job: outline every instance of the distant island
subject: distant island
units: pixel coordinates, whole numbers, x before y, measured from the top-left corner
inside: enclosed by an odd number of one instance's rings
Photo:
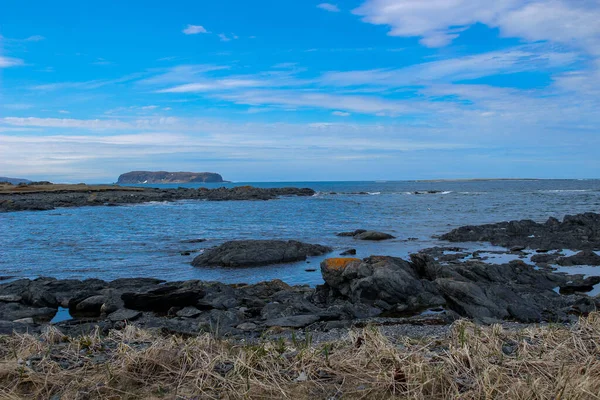
[[[4,177],[0,176],[0,182],[7,182],[11,184],[16,185],[22,183],[30,183],[31,181],[26,179],[18,178],[14,178]]]
[[[178,172],[156,171],[132,171],[120,175],[117,182],[119,184],[148,184],[181,183],[218,183],[225,182],[220,174],[209,172]]]

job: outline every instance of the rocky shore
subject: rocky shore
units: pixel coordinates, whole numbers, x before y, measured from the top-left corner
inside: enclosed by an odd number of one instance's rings
[[[61,280],[45,277],[34,279],[0,279],[0,333],[23,332],[40,332],[50,323],[66,335],[78,335],[97,329],[104,333],[122,329],[129,324],[150,330],[194,336],[205,332],[245,339],[259,338],[266,333],[300,330],[324,333],[339,329],[371,325],[390,326],[446,326],[457,319],[466,318],[486,324],[510,321],[521,323],[557,322],[571,323],[600,307],[600,297],[587,295],[600,281],[600,276],[557,273],[552,265],[573,265],[598,259],[598,255],[590,249],[569,257],[541,249],[528,259],[523,246],[512,240],[506,243],[516,246],[501,253],[515,257],[512,261],[498,264],[487,263],[482,251],[470,253],[459,247],[434,247],[411,255],[409,260],[385,256],[373,256],[365,258],[330,258],[322,261],[320,268],[325,283],[314,288],[307,286],[291,286],[278,280],[253,284],[228,284],[199,281],[166,282],[159,279],[142,278],[120,279],[110,282],[97,279],[77,280]],[[275,240],[271,241],[233,241],[207,250],[193,261],[193,265],[239,267],[302,260],[309,256],[325,254],[333,249],[317,244]],[[549,230],[550,238],[539,237],[539,243],[545,246],[561,237],[573,247],[598,249],[594,243],[599,214],[588,213],[569,217]],[[505,238],[505,226],[534,226],[536,234],[543,235],[542,228],[525,220],[481,227],[460,228],[454,232],[497,232]],[[491,233],[476,238],[491,238]]]
[[[0,185],[0,212],[50,210],[60,207],[105,206],[113,206],[151,202],[169,202],[181,200],[196,200],[219,201],[242,200],[271,200],[283,196],[311,196],[316,193],[310,188],[258,188],[247,186],[211,189],[203,188],[196,189],[188,188],[167,189],[128,187],[109,185],[98,186],[81,184],[77,185],[55,185],[51,184],[39,185],[6,185]]]

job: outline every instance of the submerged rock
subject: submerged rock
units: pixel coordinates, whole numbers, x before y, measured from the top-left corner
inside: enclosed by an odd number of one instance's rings
[[[256,266],[290,262],[306,260],[307,256],[317,256],[333,251],[330,247],[314,244],[303,243],[298,241],[264,240],[242,240],[240,241],[229,241],[219,246],[208,249],[202,254],[198,256],[192,261],[192,265],[197,267],[204,266],[212,266],[235,267]]]

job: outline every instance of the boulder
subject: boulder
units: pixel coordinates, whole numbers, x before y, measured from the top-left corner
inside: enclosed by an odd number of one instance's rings
[[[364,240],[377,241],[391,239],[396,238],[389,234],[381,232],[375,231],[370,231],[362,229],[359,229],[354,231],[348,232],[341,232],[336,234],[337,236],[346,237],[352,237],[359,240]],[[340,255],[345,255],[344,253]]]
[[[600,265],[600,256],[593,251],[589,250],[584,250],[572,256],[566,257],[561,257],[557,259],[557,264],[563,266],[585,265],[598,266]]]
[[[242,240],[240,241],[229,241],[219,246],[208,249],[202,254],[198,256],[193,260],[192,265],[197,267],[206,266],[240,267],[265,265],[298,261],[305,260],[309,256],[317,256],[333,251],[330,247],[314,244],[309,244],[291,240],[290,241],[270,240]]]
[[[349,249],[345,251],[344,250],[341,254],[340,252],[340,256],[355,255],[356,255],[357,252],[356,249]]]
[[[113,312],[108,315],[108,320],[113,322],[124,321],[131,321],[135,320],[140,317],[142,313],[138,311],[126,309],[120,309]]]
[[[193,306],[205,295],[205,291],[201,288],[181,288],[175,285],[165,285],[156,289],[143,293],[123,293],[121,297],[126,308],[143,311],[152,311],[160,313],[166,313],[172,307],[180,307]]]
[[[354,238],[358,240],[377,241],[386,240],[395,238],[394,236],[383,232],[373,231],[367,231],[365,232],[364,232],[354,236]]]

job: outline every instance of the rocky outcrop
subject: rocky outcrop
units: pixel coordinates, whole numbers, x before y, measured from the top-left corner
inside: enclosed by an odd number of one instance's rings
[[[456,242],[472,242],[476,241],[489,242],[495,245],[507,247],[519,246],[535,249],[570,249],[574,250],[595,249],[600,249],[600,214],[592,213],[584,213],[573,216],[569,215],[565,216],[562,222],[555,218],[550,218],[544,223],[537,223],[531,220],[525,220],[505,222],[475,226],[463,226],[441,236],[440,239]]]
[[[220,174],[209,172],[180,172],[154,171],[132,171],[119,176],[117,183],[122,184],[148,184],[181,183],[218,183],[225,182]]]
[[[344,237],[352,237],[357,240],[378,241],[391,239],[395,238],[394,236],[386,233],[375,231],[370,231],[362,229],[359,229],[354,231],[348,232],[341,232],[336,234],[337,236]]]
[[[291,240],[290,241],[270,240],[242,240],[238,241],[230,241],[218,246],[208,249],[202,254],[198,256],[192,261],[192,265],[197,267],[206,266],[241,267],[265,265],[305,260],[309,256],[317,256],[333,251],[330,247],[314,244],[309,244]]]
[[[557,264],[563,266],[587,265],[596,266],[600,266],[600,256],[594,252],[590,250],[584,250],[574,255],[567,257],[561,257],[556,260]]]
[[[440,265],[426,254],[411,255],[411,262],[399,258],[375,256],[362,260],[354,259],[336,259],[326,260],[320,265],[326,285],[322,289],[321,298],[326,303],[341,296],[356,304],[361,303],[377,307],[389,313],[415,313],[428,309],[441,307],[452,311],[458,315],[486,322],[497,320],[510,319],[526,322],[567,320],[577,298],[562,296],[555,292],[554,288],[564,288],[565,292],[573,293],[579,290],[591,290],[594,280],[584,280],[582,276],[566,276],[540,271],[520,261],[516,261],[502,265],[487,264],[480,262],[468,262],[445,266]]]
[[[97,328],[106,333],[111,329],[121,329],[128,323],[151,330],[189,335],[210,332],[220,336],[258,337],[267,330],[274,328],[325,330],[353,325],[363,326],[375,320],[387,323],[444,324],[460,317],[468,317],[486,323],[508,320],[525,322],[568,321],[595,310],[600,304],[600,299],[583,295],[600,282],[600,277],[569,276],[538,270],[519,261],[501,265],[490,265],[474,261],[442,265],[426,254],[415,254],[409,261],[393,257],[373,256],[365,259],[351,258],[334,258],[326,260],[320,265],[326,284],[313,288],[306,286],[291,286],[277,280],[250,285],[195,281],[169,282],[145,278],[120,279],[110,282],[94,279],[84,281],[43,278],[32,280],[22,279],[0,284],[0,331],[35,332],[56,316],[60,307],[67,308],[72,319],[54,324],[65,334],[78,335],[91,332]]]
[[[167,189],[149,188],[129,188],[114,186],[98,188],[84,185],[76,190],[56,189],[52,185],[44,189],[39,189],[34,192],[0,192],[0,212],[21,211],[28,210],[32,211],[51,210],[57,207],[106,206],[133,204],[149,202],[169,202],[181,200],[234,201],[247,200],[272,200],[282,196],[311,196],[315,194],[314,190],[307,188],[258,188],[247,186],[211,189],[203,188],[196,189],[190,188]]]

